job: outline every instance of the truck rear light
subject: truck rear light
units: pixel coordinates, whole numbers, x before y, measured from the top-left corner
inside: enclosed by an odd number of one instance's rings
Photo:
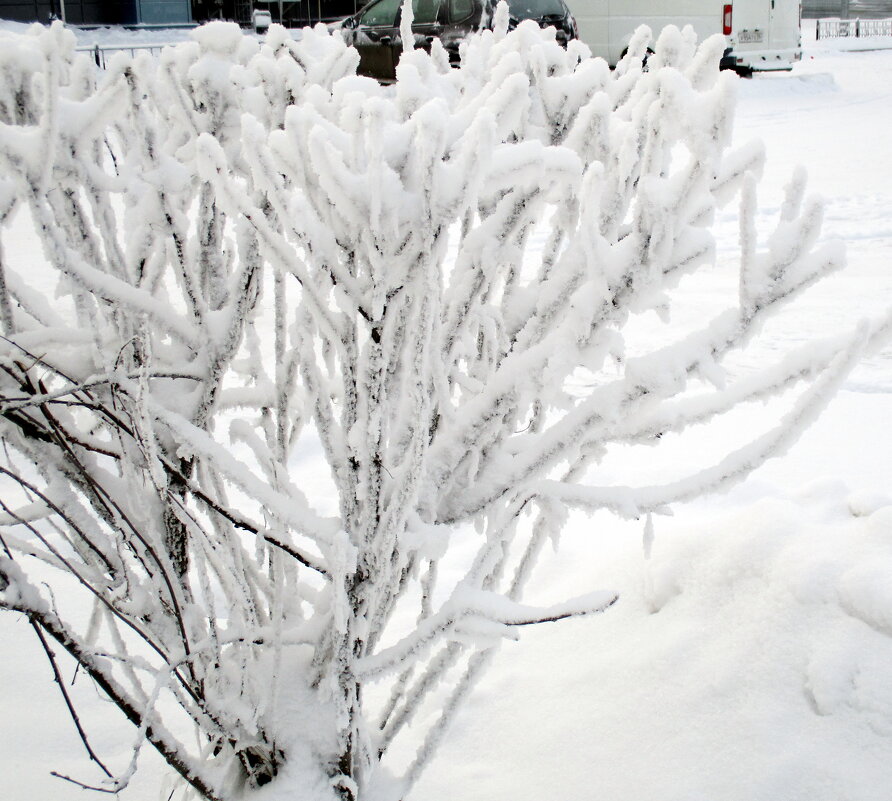
[[[732,33],[732,4],[725,4],[723,8],[723,35],[729,35]]]

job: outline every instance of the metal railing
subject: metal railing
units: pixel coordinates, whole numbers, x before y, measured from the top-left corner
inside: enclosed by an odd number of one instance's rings
[[[859,19],[818,19],[816,36],[818,40],[830,38],[857,38],[879,36],[892,36],[892,18],[884,19]]]
[[[175,44],[177,42],[163,42],[161,43],[131,45],[124,44],[116,45],[103,45],[81,46],[74,48],[79,52],[86,52],[92,54],[94,60],[97,66],[102,69],[106,68],[107,62],[112,54],[118,52],[127,52],[133,57],[139,53],[146,52],[155,56],[160,55],[162,48]]]

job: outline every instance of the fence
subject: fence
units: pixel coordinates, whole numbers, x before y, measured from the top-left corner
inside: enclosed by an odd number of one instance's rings
[[[75,48],[79,52],[87,52],[92,54],[96,65],[102,69],[106,68],[107,61],[112,53],[119,52],[129,52],[132,57],[141,52],[146,52],[156,56],[160,54],[161,50],[165,47],[176,43],[174,42],[159,43],[132,45],[102,45],[82,46]]]
[[[817,39],[838,38],[856,38],[876,36],[892,36],[892,18],[887,19],[817,19]]]

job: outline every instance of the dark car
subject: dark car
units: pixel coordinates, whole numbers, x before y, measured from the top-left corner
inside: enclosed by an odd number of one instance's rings
[[[360,55],[359,74],[371,76],[383,81],[395,80],[395,69],[402,51],[400,24],[402,0],[373,0],[355,15],[344,20],[340,29],[347,43],[355,47]],[[429,50],[435,38],[441,41],[453,63],[458,64],[460,43],[469,35],[478,30],[491,28],[495,7],[495,0],[412,0],[414,18],[412,28],[416,48]],[[563,44],[577,36],[575,21],[563,0],[508,0],[509,12],[509,26],[513,28],[523,20],[534,19],[542,28],[553,26],[556,30],[556,40]]]

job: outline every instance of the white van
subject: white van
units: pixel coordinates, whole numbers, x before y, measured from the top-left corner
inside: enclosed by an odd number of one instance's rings
[[[726,37],[728,48],[722,66],[744,72],[771,70],[790,70],[794,62],[801,60],[801,1],[796,0],[567,0],[578,26],[579,38],[591,48],[593,55],[605,58],[614,67],[625,53],[633,33],[640,25],[648,25],[656,38],[664,26],[672,24],[680,28],[691,25],[700,41],[719,32]]]

